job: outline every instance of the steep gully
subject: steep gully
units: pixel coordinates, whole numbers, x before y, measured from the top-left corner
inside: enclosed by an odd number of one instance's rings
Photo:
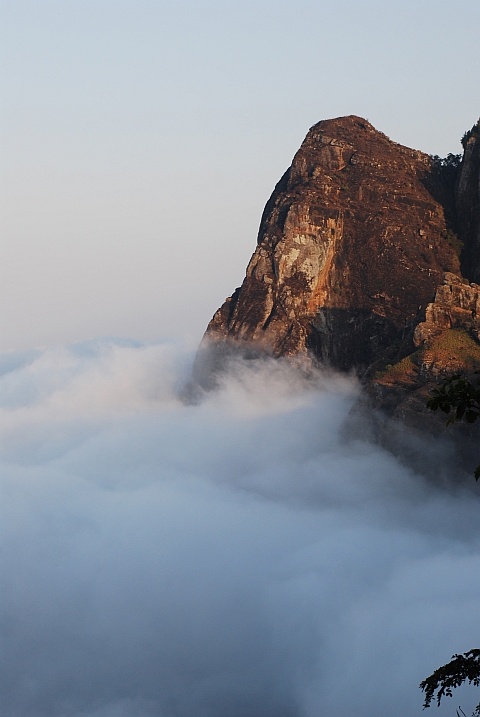
[[[444,376],[459,371],[469,374],[480,367],[480,285],[480,226],[480,126],[478,122],[463,138],[464,157],[450,156],[445,160],[396,144],[361,117],[349,116],[320,122],[311,128],[289,168],[277,184],[263,211],[255,250],[242,285],[221,305],[208,326],[194,366],[194,381],[205,389],[214,384],[216,373],[232,350],[247,356],[267,355],[291,358],[304,363],[318,362],[342,371],[355,371],[366,388],[352,415],[360,415],[365,408],[377,410],[376,437],[386,443],[398,440],[400,425],[421,433],[443,431],[444,421],[424,409],[429,390]]]

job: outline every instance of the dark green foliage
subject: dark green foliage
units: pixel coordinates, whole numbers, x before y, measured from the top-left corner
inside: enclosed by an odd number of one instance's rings
[[[436,411],[439,409],[448,415],[453,410],[453,414],[447,421],[447,426],[457,420],[464,420],[468,423],[474,423],[480,416],[480,380],[475,381],[475,384],[466,379],[459,374],[455,374],[443,381],[439,388],[435,389],[431,392],[431,397],[427,402],[427,408]],[[480,477],[480,464],[475,470],[474,475],[477,481]]]
[[[461,655],[455,654],[450,662],[434,671],[432,675],[427,678],[420,684],[420,688],[425,692],[424,708],[428,708],[435,697],[438,707],[443,697],[448,696],[452,697],[452,690],[467,681],[476,686],[480,686],[480,649],[473,649]],[[480,702],[475,709],[473,715],[476,717],[480,717]]]
[[[457,154],[449,153],[446,158],[442,158],[437,155],[430,156],[432,160],[434,169],[438,171],[444,168],[448,168],[457,169],[461,163],[462,159],[462,154]]]
[[[440,387],[435,389],[431,393],[431,397],[427,402],[427,408],[435,411],[439,409],[447,414],[454,410],[454,415],[448,419],[447,425],[455,421],[464,419],[469,423],[475,422],[480,415],[480,380],[477,380],[474,384],[463,377],[458,373],[444,380]]]
[[[460,257],[464,244],[458,237],[456,233],[449,229],[447,229],[444,235],[444,237],[449,245],[450,245],[458,257]]]
[[[480,118],[475,125],[468,131],[464,134],[461,140],[462,146],[465,148],[470,138],[475,135],[480,135]]]

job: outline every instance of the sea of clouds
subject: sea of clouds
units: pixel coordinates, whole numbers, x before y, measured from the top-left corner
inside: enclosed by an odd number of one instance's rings
[[[47,350],[5,354],[0,359],[0,417],[2,432],[1,601],[2,623],[2,717],[408,717],[423,713],[419,682],[455,653],[480,646],[480,491],[473,479],[456,489],[435,484],[401,464],[386,450],[346,435],[341,428],[359,392],[355,380],[326,373],[308,377],[281,362],[237,360],[223,376],[219,387],[193,406],[181,399],[191,366],[191,354],[171,344],[150,345],[104,340]],[[454,715],[459,703],[468,714],[479,699],[476,688],[462,688],[440,708],[431,707],[431,716]]]

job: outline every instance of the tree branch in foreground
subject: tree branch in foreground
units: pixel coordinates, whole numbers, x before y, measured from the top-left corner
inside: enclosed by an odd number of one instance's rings
[[[476,686],[480,686],[480,649],[473,649],[461,655],[455,654],[450,662],[434,671],[433,674],[420,683],[420,687],[425,693],[424,708],[428,708],[435,697],[438,707],[443,697],[448,696],[452,697],[452,690],[467,681],[468,683]],[[473,715],[476,717],[480,717],[480,702],[475,709]]]

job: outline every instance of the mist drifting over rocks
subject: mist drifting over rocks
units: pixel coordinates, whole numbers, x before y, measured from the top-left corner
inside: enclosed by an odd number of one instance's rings
[[[347,441],[341,428],[359,392],[355,380],[322,371],[307,377],[280,361],[234,361],[221,378],[220,386],[195,406],[180,400],[193,358],[175,346],[99,341],[69,347],[3,356],[0,382],[2,441],[2,716],[9,717],[294,717],[387,715],[394,717],[422,714],[418,682],[453,654],[479,645],[480,534],[478,489],[473,480],[456,489],[436,485],[399,463],[390,453],[354,437]],[[450,714],[459,702],[466,712],[479,700],[468,688],[432,715]]]

